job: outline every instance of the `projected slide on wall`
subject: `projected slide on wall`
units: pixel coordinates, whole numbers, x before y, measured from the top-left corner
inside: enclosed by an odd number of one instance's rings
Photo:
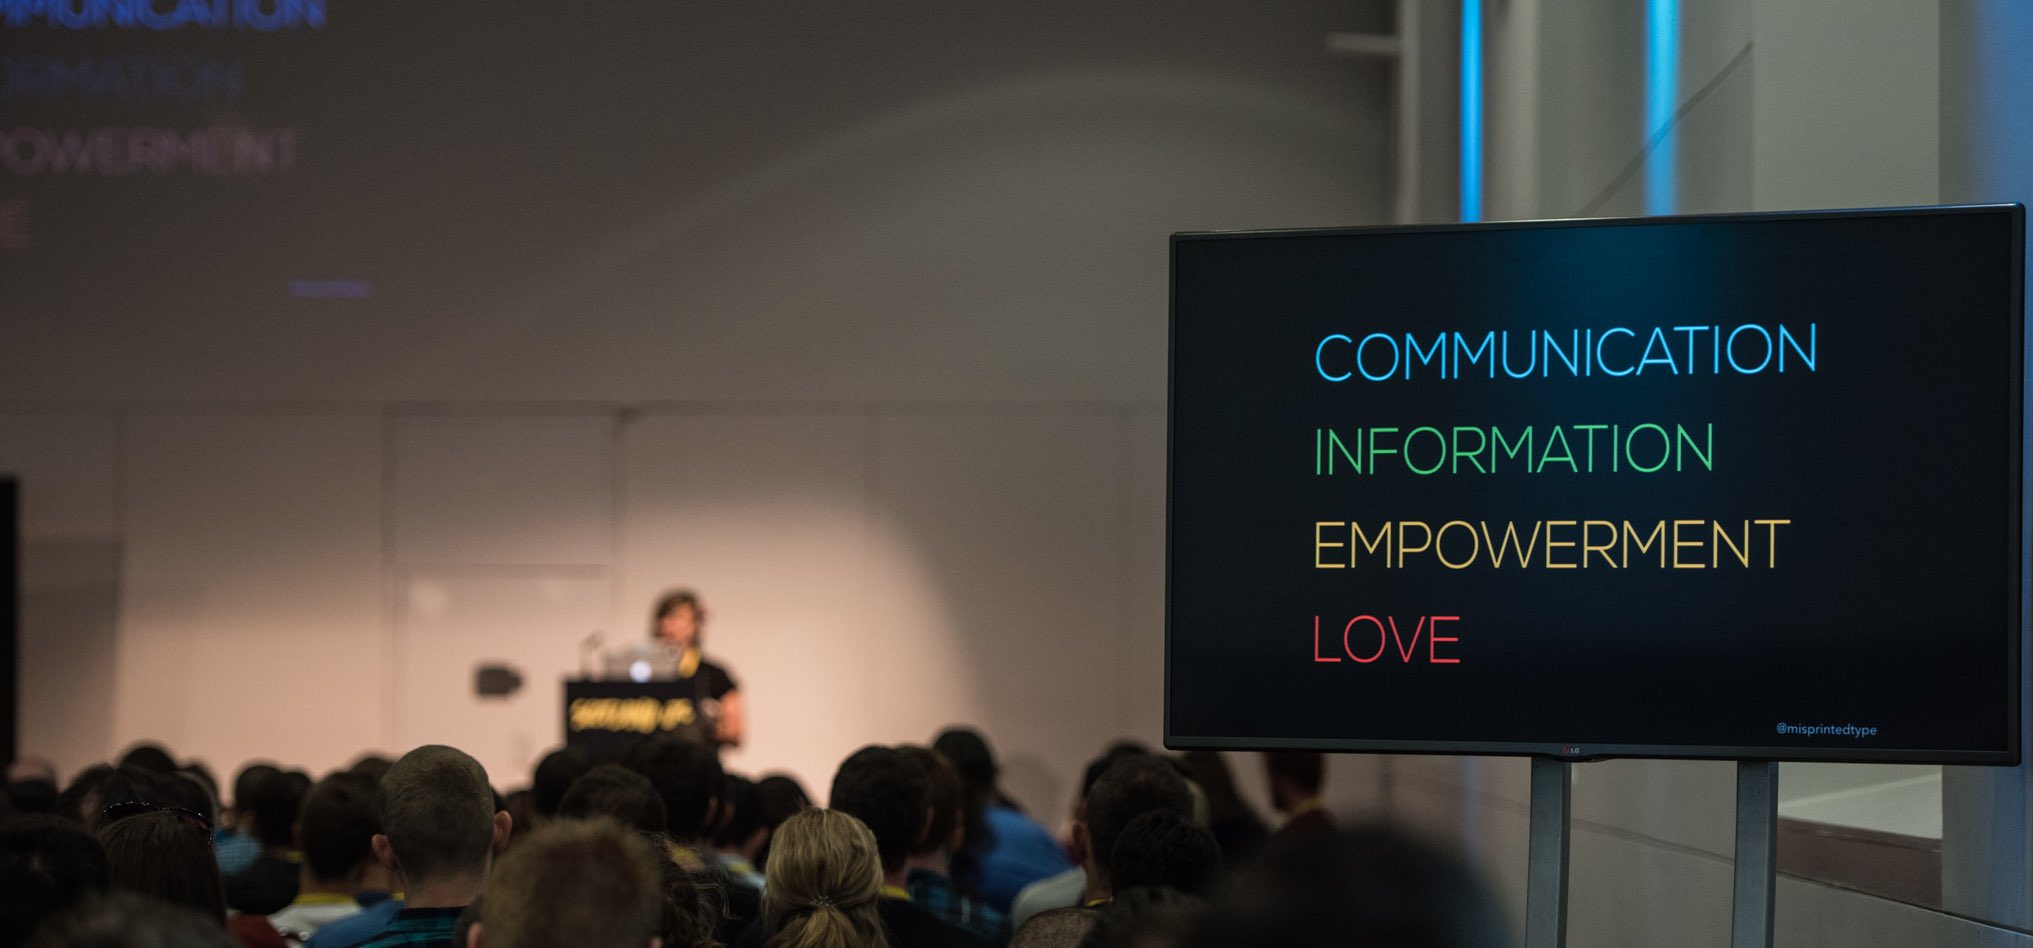
[[[2022,209],[1988,208],[1175,237],[1173,271],[1166,723],[1170,745],[1508,753],[2011,763],[2016,759],[2020,552]]]

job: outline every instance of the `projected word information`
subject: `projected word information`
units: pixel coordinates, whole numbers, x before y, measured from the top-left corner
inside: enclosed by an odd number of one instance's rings
[[[1375,474],[1383,467],[1423,476],[1438,474],[1491,474],[1505,469],[1535,474],[1547,471],[1581,473],[1632,471],[1642,473],[1714,468],[1714,424],[1684,425],[1594,423],[1506,428],[1495,426],[1314,428],[1314,475]]]

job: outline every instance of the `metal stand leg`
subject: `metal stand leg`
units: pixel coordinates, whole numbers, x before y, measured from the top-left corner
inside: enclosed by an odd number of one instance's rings
[[[1773,941],[1776,880],[1777,808],[1778,764],[1770,761],[1741,761],[1737,770],[1737,821],[1733,907],[1732,948],[1769,948]]]
[[[1570,838],[1572,763],[1549,757],[1532,757],[1531,779],[1525,948],[1565,948]]]

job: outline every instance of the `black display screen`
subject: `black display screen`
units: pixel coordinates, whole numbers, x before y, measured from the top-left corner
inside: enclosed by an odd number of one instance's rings
[[[1611,756],[2015,763],[2018,755],[2021,526],[2023,207],[2006,206],[1174,236],[1173,240],[1165,719],[1167,746]]]

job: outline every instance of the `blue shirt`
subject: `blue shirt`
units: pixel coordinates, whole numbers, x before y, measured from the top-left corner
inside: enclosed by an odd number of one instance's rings
[[[982,897],[1000,912],[1007,913],[1017,893],[1027,884],[1061,873],[1073,866],[1063,849],[1045,828],[1018,811],[1006,807],[992,806],[986,811],[986,819],[994,839],[991,848],[982,855],[980,869],[980,888]]]
[[[334,921],[320,927],[305,944],[305,948],[354,948],[380,935],[394,919],[403,907],[400,900],[389,898],[376,903],[355,914]]]
[[[465,911],[463,907],[445,908],[406,908],[399,912],[380,934],[364,944],[361,948],[393,948],[397,946],[439,946],[450,948],[458,918]]]

